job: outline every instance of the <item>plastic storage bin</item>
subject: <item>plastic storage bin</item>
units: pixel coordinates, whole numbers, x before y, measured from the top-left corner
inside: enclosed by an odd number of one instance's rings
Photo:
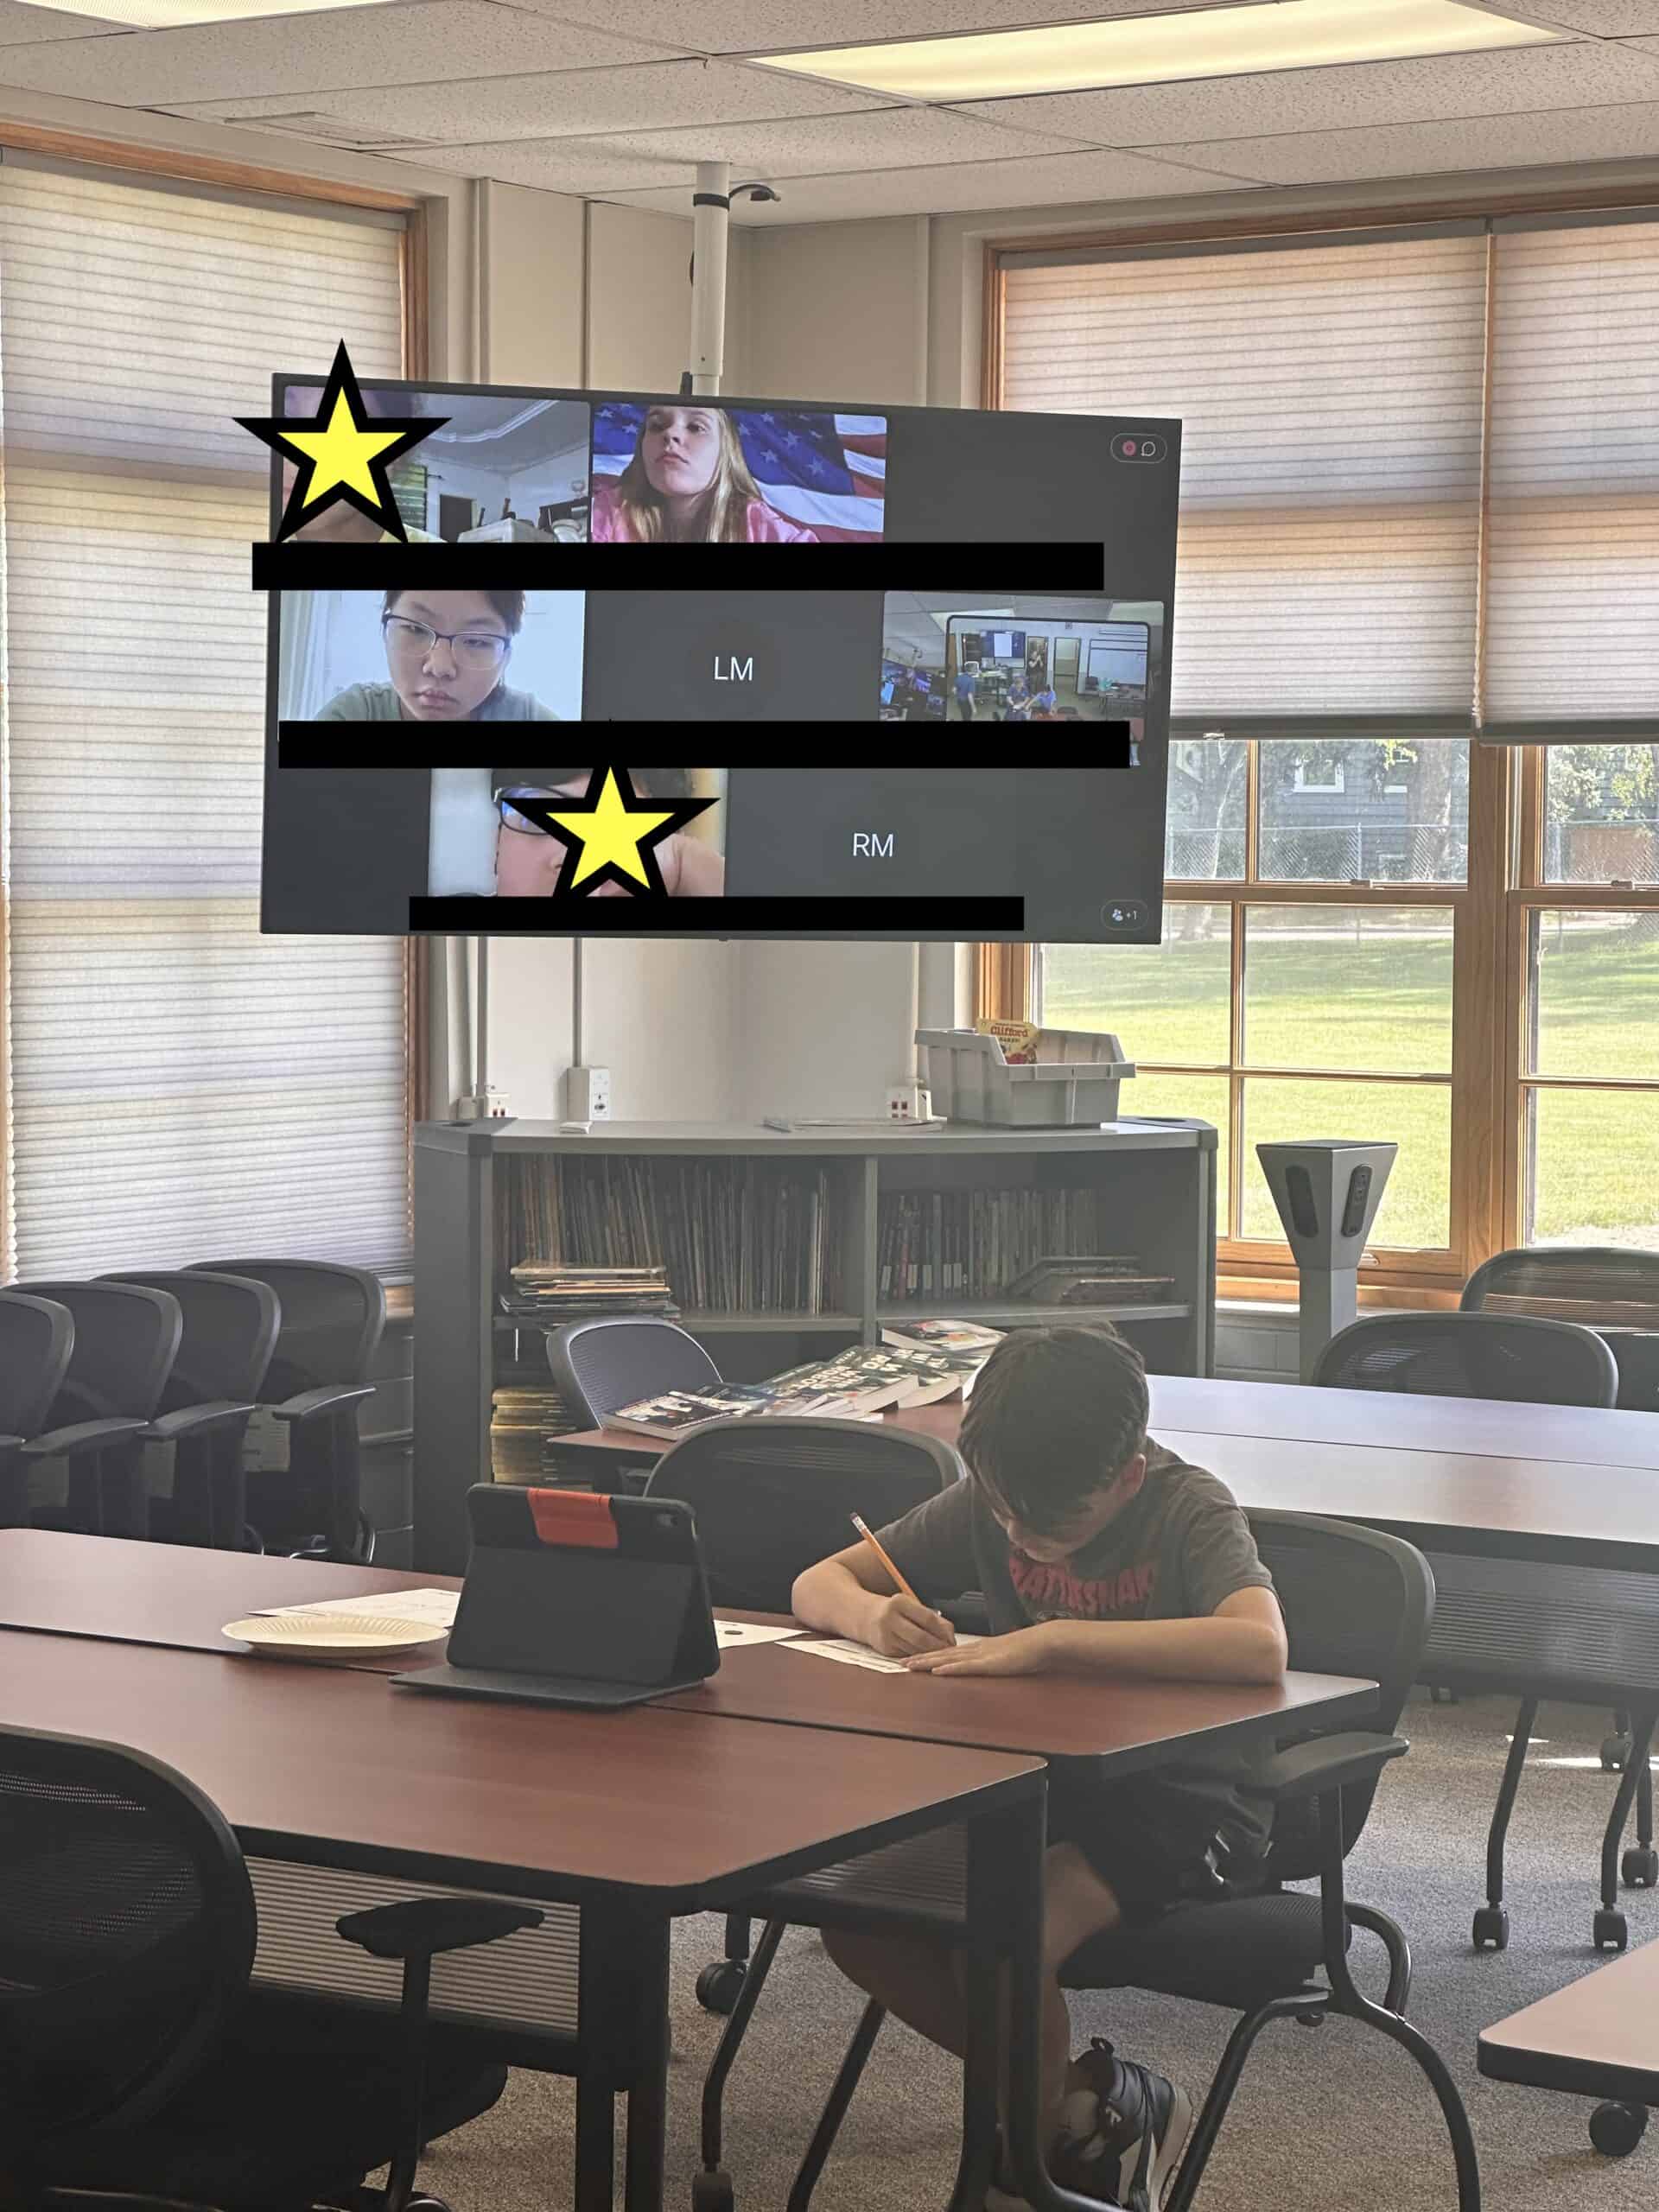
[[[926,1055],[925,1077],[934,1112],[951,1121],[1007,1127],[1089,1127],[1118,1118],[1121,1081],[1135,1075],[1135,1066],[1123,1058],[1121,1042],[1114,1034],[1041,1029],[1036,1033],[1036,1060],[1010,1064],[999,1038],[965,1029],[918,1029],[914,1035]]]

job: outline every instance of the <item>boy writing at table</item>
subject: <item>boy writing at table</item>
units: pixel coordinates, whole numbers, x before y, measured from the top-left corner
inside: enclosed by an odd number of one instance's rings
[[[1287,1644],[1277,1601],[1243,1514],[1217,1478],[1159,1447],[1146,1435],[1149,1397],[1141,1356],[1107,1324],[1021,1331],[1005,1339],[982,1369],[963,1416],[960,1444],[969,1478],[880,1532],[880,1544],[917,1595],[896,1594],[875,1551],[862,1541],[804,1572],[793,1586],[793,1611],[809,1625],[861,1641],[918,1670],[962,1677],[1046,1673],[1272,1684],[1284,1673]],[[1044,2090],[1055,2178],[1081,2192],[1158,2211],[1191,2123],[1190,2101],[1169,2081],[1097,2042],[1074,2061],[1059,1967],[1090,1937],[1249,1875],[1268,1839],[1267,1801],[1250,1791],[1248,1753],[1149,1777],[1105,1781],[1089,1760],[1054,1762],[1050,1772],[1045,1888]],[[831,1932],[826,1947],[849,1978],[931,2041],[962,2053],[962,1982],[956,1953],[925,1939]],[[984,1592],[993,1633],[963,1648],[932,1605],[974,1588]]]

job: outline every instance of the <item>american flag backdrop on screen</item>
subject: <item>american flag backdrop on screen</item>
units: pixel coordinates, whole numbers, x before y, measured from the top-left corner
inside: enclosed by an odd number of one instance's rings
[[[887,428],[886,416],[780,410],[733,410],[746,460],[765,499],[781,514],[824,541],[875,542],[883,537]],[[594,408],[593,430],[593,472],[595,478],[620,476],[634,453],[647,411],[639,405],[614,402]]]

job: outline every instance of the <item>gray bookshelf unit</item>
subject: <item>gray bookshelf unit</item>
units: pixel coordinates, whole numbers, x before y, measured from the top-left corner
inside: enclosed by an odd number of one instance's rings
[[[728,1380],[748,1381],[852,1344],[876,1342],[885,1321],[925,1313],[961,1315],[1004,1327],[1084,1318],[1094,1310],[932,1294],[884,1303],[878,1293],[878,1221],[884,1196],[988,1190],[1093,1190],[1111,1235],[1103,1249],[1137,1252],[1150,1273],[1173,1279],[1176,1294],[1168,1303],[1100,1309],[1135,1339],[1154,1371],[1209,1375],[1214,1367],[1216,1130],[1202,1122],[1123,1120],[1097,1128],[1013,1130],[962,1126],[926,1132],[773,1131],[756,1123],[609,1123],[575,1135],[549,1122],[419,1125],[415,1135],[414,1567],[423,1571],[461,1573],[467,1562],[466,1491],[490,1476],[489,1421],[499,1356],[541,1334],[534,1325],[499,1313],[497,1292],[514,1261],[541,1256],[601,1264],[634,1255],[598,1249],[533,1253],[499,1249],[522,1160],[536,1159],[751,1164],[758,1170],[796,1161],[824,1181],[840,1266],[827,1311],[696,1310],[677,1283],[683,1325],[705,1341]]]

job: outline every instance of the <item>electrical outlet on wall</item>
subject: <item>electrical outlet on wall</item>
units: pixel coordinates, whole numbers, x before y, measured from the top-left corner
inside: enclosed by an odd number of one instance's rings
[[[890,1088],[886,1096],[886,1109],[888,1118],[896,1122],[922,1122],[931,1118],[931,1096],[925,1086],[912,1083]]]
[[[564,1078],[564,1116],[569,1120],[584,1122],[609,1120],[612,1115],[611,1071],[606,1067],[575,1065],[567,1070]]]

